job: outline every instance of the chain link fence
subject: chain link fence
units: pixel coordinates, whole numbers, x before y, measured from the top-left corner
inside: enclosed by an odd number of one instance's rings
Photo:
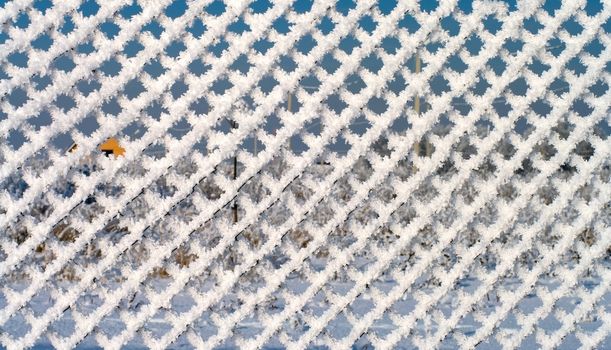
[[[607,348],[611,346],[611,226],[609,154],[610,4],[604,1],[520,1],[516,4],[485,1],[297,1],[271,0],[45,1],[13,0],[0,7],[0,340],[3,347],[106,348],[385,349],[440,348]]]

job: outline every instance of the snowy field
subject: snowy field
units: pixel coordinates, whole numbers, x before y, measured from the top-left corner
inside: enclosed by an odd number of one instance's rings
[[[118,334],[124,327],[116,309],[99,324],[99,330],[109,336]],[[262,329],[262,324],[253,317],[240,322],[234,331],[237,336],[248,338],[259,333]],[[161,312],[147,322],[144,329],[154,335],[162,335],[170,326],[163,317],[165,313]],[[215,334],[216,328],[210,318],[210,313],[205,313],[193,326],[194,330],[204,338]],[[51,325],[50,330],[60,335],[70,335],[74,327],[74,321],[68,313]],[[102,302],[98,294],[87,294],[80,298],[76,308],[81,312],[92,311]],[[51,302],[51,296],[43,292],[31,301],[30,306],[33,313],[39,314],[45,311]],[[330,336],[343,337],[351,327],[348,323],[339,318],[330,324],[326,329]],[[175,311],[187,310],[193,305],[192,300],[188,293],[182,292],[173,298],[171,306]],[[14,318],[4,326],[3,330],[15,336],[23,335],[27,328],[23,319]],[[471,317],[467,316],[454,331],[468,336],[473,335],[480,325]],[[541,299],[530,293],[520,303],[518,307],[521,312],[528,313],[541,304]],[[377,334],[384,335],[394,329],[394,324],[385,316],[372,326],[371,331]],[[407,314],[415,307],[415,301],[407,294],[392,310],[400,314]],[[436,324],[420,322],[415,327],[414,335],[425,337],[438,330]],[[579,323],[579,328],[588,331],[596,330],[603,323],[594,314]],[[444,297],[436,309],[446,314],[451,313],[457,294],[453,293]],[[296,317],[283,328],[287,333],[296,337],[303,334],[303,326]],[[579,304],[579,298],[565,297],[557,303],[556,308],[570,312]],[[365,297],[361,297],[351,305],[351,311],[358,315],[366,313],[370,305]],[[558,321],[550,316],[538,322],[538,328],[550,332],[558,329]],[[306,309],[322,311],[326,309],[325,300],[320,297],[308,302]],[[589,291],[601,283],[599,279],[591,277],[580,280],[579,286]],[[121,306],[130,310],[137,310],[148,301],[137,294],[130,304]],[[576,338],[568,336],[558,349],[577,349],[580,344]],[[515,319],[512,314],[502,324],[500,328],[510,333],[518,329],[515,323]],[[466,291],[475,289],[479,284],[471,278],[467,277],[460,281],[461,289]],[[495,295],[483,302],[480,309],[490,311],[499,305]],[[181,337],[170,347],[174,349],[188,349],[193,347],[185,337]],[[93,337],[89,336],[77,347],[81,349],[99,348]],[[142,340],[137,337],[125,345],[125,349],[139,349],[144,348]],[[557,279],[541,279],[537,285],[552,289],[559,284]],[[533,334],[525,339],[519,349],[537,348]],[[236,299],[235,295],[228,295],[226,299],[228,303],[219,306],[216,312],[224,310],[229,311],[233,308],[232,301]],[[605,294],[599,304],[608,311],[611,306],[611,290]],[[277,338],[272,338],[263,349],[279,349],[284,348]],[[440,349],[456,349],[458,344],[449,338],[440,345]],[[35,343],[34,349],[43,349],[52,348],[51,344],[44,338]],[[329,287],[337,290],[348,289],[352,286],[348,283],[332,282]],[[499,345],[492,340],[481,344],[477,349],[497,349]],[[266,312],[270,314],[283,307],[282,301],[271,303]],[[367,339],[362,339],[353,346],[354,349],[370,349]],[[390,289],[394,281],[382,281],[375,286],[382,290]],[[289,288],[297,289],[304,282],[296,278],[288,281]],[[611,335],[600,344],[600,349],[607,349],[611,347]],[[217,349],[236,349],[235,343],[230,340]],[[398,349],[414,349],[413,345],[408,342],[399,345]],[[151,281],[154,285],[161,286],[168,282],[162,279]],[[515,279],[506,283],[506,287],[518,285],[520,280]],[[17,290],[25,286],[15,283],[10,286]],[[70,288],[70,283],[64,283],[61,288]],[[282,299],[277,294],[273,299]]]
[[[241,319],[233,329],[233,334],[219,345],[219,349],[237,349],[236,339],[251,339],[263,330],[265,324],[260,317],[281,312],[287,304],[287,291],[293,293],[289,298],[297,298],[311,284],[304,271],[322,271],[329,264],[332,249],[347,249],[355,240],[345,227],[339,227],[327,238],[326,243],[304,262],[304,266],[290,273],[282,286],[270,295],[247,317]],[[410,341],[417,338],[425,340],[436,333],[440,317],[451,317],[465,293],[472,294],[481,286],[482,273],[496,269],[498,249],[519,243],[510,230],[495,242],[497,250],[488,250],[477,259],[467,272],[458,279],[451,290],[436,302],[428,315],[414,324],[410,335],[398,343],[399,348],[411,349],[417,346]],[[258,265],[248,271],[223,299],[204,312],[189,328],[205,340],[217,333],[216,317],[233,314],[242,304],[238,294],[253,291],[264,286],[262,278],[268,269],[280,269],[289,259],[281,252],[288,247],[308,247],[312,234],[297,230],[283,238],[280,249],[265,255]],[[88,316],[104,302],[103,293],[118,289],[127,276],[118,267],[129,266],[135,269],[147,256],[148,245],[171,237],[173,229],[164,224],[147,231],[143,243],[131,248],[116,269],[109,270],[79,297],[74,306],[49,326],[49,333],[62,337],[72,335],[75,325],[71,309]],[[172,326],[166,317],[170,311],[178,315],[191,309],[195,304],[190,288],[202,293],[217,287],[225,271],[230,271],[241,263],[239,251],[230,249],[171,299],[169,307],[162,309],[144,323],[141,331],[124,346],[128,349],[146,348],[143,333],[155,338],[162,337]],[[536,246],[524,253],[483,298],[459,321],[454,329],[439,345],[444,349],[457,348],[456,336],[472,337],[486,320],[481,317],[492,313],[502,306],[498,290],[516,290],[524,283],[516,271],[531,270],[542,259]],[[533,292],[543,288],[551,293],[562,286],[563,269],[572,267],[580,261],[579,251],[584,249],[583,243],[591,246],[602,237],[595,234],[591,236],[582,235],[562,256],[562,260],[545,269],[535,284],[500,323],[494,334],[509,337],[520,329],[517,317],[531,313],[542,305],[541,295]],[[121,300],[118,306],[100,320],[94,331],[79,344],[78,348],[97,348],[96,336],[102,334],[110,338],[121,333],[126,327],[120,315],[124,312],[136,313],[150,303],[144,290],[163,291],[173,280],[171,273],[160,269],[151,274],[136,292]],[[571,312],[582,302],[576,291],[592,292],[605,286],[597,270],[602,271],[611,267],[611,257],[608,251],[579,277],[577,286],[571,287],[570,292],[555,302],[551,314],[536,321],[534,331],[522,341],[519,349],[536,348],[536,332],[543,331],[551,333],[560,329],[559,312]],[[284,322],[279,332],[296,340],[310,329],[303,316],[322,315],[332,305],[326,293],[331,292],[342,296],[356,286],[344,267],[326,283],[321,291],[307,301],[300,311]],[[1,330],[15,339],[25,335],[30,331],[26,314],[41,315],[55,302],[52,293],[68,292],[78,281],[78,275],[68,268],[62,271],[54,281],[36,293],[26,306],[27,313],[20,312],[6,322]],[[432,293],[440,284],[428,268],[391,307],[373,322],[367,334],[383,337],[398,328],[392,319],[397,315],[409,315],[417,305],[421,293]],[[352,316],[364,316],[370,311],[378,292],[387,293],[397,285],[397,279],[384,272],[346,308]],[[418,260],[418,252],[424,252],[437,241],[434,230],[423,230],[392,262],[390,266],[407,272]],[[371,249],[387,247],[399,237],[387,230],[378,230],[349,266],[363,272],[378,260]],[[461,258],[460,251],[472,247],[479,238],[478,230],[463,230],[451,248],[435,261],[433,269],[449,269]],[[607,287],[601,298],[576,326],[582,332],[593,332],[603,325],[602,317],[611,310],[611,291]],[[361,161],[347,177],[337,182],[331,199],[340,204],[352,196],[348,178],[366,178],[371,171],[367,162]],[[324,327],[323,336],[340,339],[349,334],[352,326],[344,313],[340,313]],[[216,225],[209,225],[193,236],[193,247],[214,247],[221,235]],[[78,269],[97,262],[103,255],[101,249],[89,246],[70,267]],[[18,269],[4,280],[3,285],[17,292],[28,288],[28,276]],[[116,242],[129,232],[117,222],[98,235],[100,246],[107,238]],[[286,190],[290,195],[305,201],[313,194],[299,179]],[[265,212],[266,220],[281,222],[288,213],[281,203]],[[318,207],[310,219],[322,223],[330,219],[329,201],[324,201]],[[267,238],[253,230],[250,235],[239,235],[238,241],[248,242],[254,250]],[[175,254],[172,259],[183,268],[187,267],[198,248],[189,248],[181,255]],[[210,180],[199,185],[197,190],[211,199],[218,195],[219,188]],[[324,165],[312,165],[302,178],[324,177],[331,169]],[[255,177],[244,189],[242,195],[256,198],[263,192]],[[596,197],[599,191],[593,184],[582,188],[575,200]],[[392,198],[392,188],[386,183],[372,193],[372,198]],[[560,349],[575,349],[580,343],[572,332],[560,344]],[[34,256],[36,263],[43,267],[54,260],[41,248]],[[434,188],[425,184],[414,196],[414,200],[434,197]],[[371,214],[368,204],[353,213],[353,220],[365,222]],[[273,175],[280,176],[284,168],[280,157],[265,170]],[[486,337],[477,349],[495,349],[500,346],[495,337]],[[372,347],[368,335],[362,335],[354,344],[353,349],[366,349]],[[171,348],[191,348],[188,337],[184,334],[171,344]],[[484,211],[474,219],[481,222],[494,222],[497,214],[492,211]],[[265,349],[280,349],[284,346],[276,334],[265,343]],[[414,169],[404,162],[391,177],[408,176]],[[439,214],[437,222],[452,223],[456,214],[450,210]],[[607,205],[595,220],[605,223],[611,220],[611,209]],[[50,237],[46,244],[73,240],[64,232]],[[539,243],[554,242],[559,238],[540,231],[538,238]],[[182,205],[177,208],[186,221],[193,212],[193,206]],[[96,201],[89,201],[80,208],[82,216],[95,210]],[[608,183],[609,171],[606,164],[594,177]],[[50,348],[52,343],[44,336],[35,343],[34,348]],[[467,186],[454,195],[467,198],[476,192]],[[415,214],[406,204],[397,217],[409,218]],[[163,196],[172,192],[171,188],[159,181],[157,189]],[[134,202],[133,215],[145,215],[146,208]],[[558,221],[571,220],[571,211],[569,207],[558,216]],[[229,163],[217,169],[220,174],[230,174],[233,166]],[[519,219],[525,222],[533,219],[534,215],[524,210]],[[451,177],[453,169],[443,168],[437,176]],[[219,219],[232,215],[229,207],[217,214]],[[598,348],[611,347],[611,337],[607,336]],[[539,200],[554,197],[555,193],[538,193]],[[515,175],[527,179],[533,175],[526,170]],[[569,170],[557,172],[557,177],[571,177]],[[72,190],[68,184],[57,188],[58,192]],[[314,340],[310,348],[326,347]],[[510,199],[516,195],[509,190],[503,194]],[[3,297],[0,301],[0,310],[7,305]],[[383,155],[385,149],[382,145],[376,150]],[[491,175],[484,171],[477,176],[485,177]],[[112,193],[113,187],[99,189]],[[20,231],[16,227],[12,234],[17,235]],[[467,151],[459,145],[458,152]]]

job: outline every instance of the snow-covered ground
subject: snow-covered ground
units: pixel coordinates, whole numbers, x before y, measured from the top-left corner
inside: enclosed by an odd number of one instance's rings
[[[116,309],[99,324],[98,330],[109,336],[117,334],[125,327]],[[235,329],[236,335],[247,338],[256,335],[262,330],[263,326],[258,320],[252,318],[241,321]],[[159,312],[156,316],[148,321],[143,329],[159,337],[171,327],[163,317],[164,312]],[[69,311],[50,326],[51,331],[63,336],[69,336],[75,325]],[[207,312],[193,325],[193,329],[205,339],[217,331],[210,317],[212,312]],[[27,305],[34,314],[41,314],[51,305],[52,299],[49,293],[42,291]],[[100,296],[95,294],[85,294],[79,300],[76,309],[84,313],[91,312],[101,303]],[[15,336],[23,335],[28,328],[23,317],[14,317],[3,327],[2,331]],[[341,337],[349,331],[351,325],[339,316],[325,330],[331,337]],[[193,306],[192,298],[184,291],[172,299],[172,309],[179,312],[187,310]],[[370,332],[384,336],[396,327],[387,316],[373,323]],[[475,334],[479,324],[471,317],[467,316],[454,331],[468,336]],[[519,303],[519,310],[528,313],[541,304],[541,299],[534,294],[530,294]],[[405,295],[392,311],[405,315],[415,307],[416,301],[409,295]],[[436,309],[448,315],[453,309],[457,295],[455,291],[443,298]],[[437,330],[437,325],[433,323],[426,325],[420,320],[415,328],[414,335],[425,337]],[[371,303],[366,298],[360,297],[351,306],[351,311],[358,315],[366,313]],[[558,321],[553,317],[548,317],[538,322],[538,329],[551,332],[558,328]],[[141,294],[137,294],[131,302],[121,305],[122,309],[137,310],[148,302]],[[583,330],[595,330],[601,326],[602,320],[594,315],[578,325]],[[579,302],[579,298],[567,297],[560,300],[555,308],[572,311]],[[304,333],[303,325],[295,318],[292,323],[287,323],[285,330],[292,336],[298,336]],[[320,296],[309,301],[306,308],[321,311],[326,309],[326,301]],[[475,289],[479,283],[472,278],[465,277],[460,282],[461,289],[467,291]],[[498,305],[498,299],[494,294],[479,307],[483,310],[493,311]],[[576,349],[580,343],[575,337],[568,336],[559,348],[564,349]],[[501,329],[510,332],[518,328],[513,314],[502,323]],[[580,286],[590,291],[601,282],[595,278],[587,278],[580,281]],[[89,336],[78,346],[79,350],[99,347],[93,337]],[[193,347],[184,336],[171,346],[175,349],[187,349]],[[552,277],[539,280],[538,285],[553,288],[560,283]],[[531,349],[537,347],[533,334],[525,339],[520,349]],[[611,308],[611,291],[608,291],[599,304],[609,312]],[[141,340],[138,336],[126,345],[125,349],[137,349],[144,348]],[[450,337],[440,345],[442,349],[454,349],[458,344]],[[35,345],[35,349],[52,348],[47,338],[41,338]],[[276,336],[267,343],[266,349],[283,348]],[[366,349],[370,346],[367,339],[361,339],[354,345],[354,349]],[[334,282],[330,287],[337,290],[351,288],[350,283]],[[479,349],[497,349],[499,344],[493,341],[480,344]],[[274,312],[275,308],[281,309],[284,305],[281,301],[270,305],[266,312]],[[600,345],[600,349],[607,349],[611,347],[611,335]],[[220,348],[227,349],[238,348],[233,341],[229,340]],[[379,289],[389,289],[393,282],[379,282]],[[518,279],[513,279],[504,286],[509,288],[520,283]],[[303,282],[298,279],[290,279],[289,284],[298,285]],[[15,282],[11,287],[17,290],[26,286]],[[152,283],[162,285],[167,282],[163,279],[155,279]],[[410,349],[414,348],[413,344],[402,344],[399,348]],[[226,300],[237,300],[236,295],[229,295]],[[64,283],[62,288],[70,288],[69,283]],[[231,303],[224,308],[231,309]],[[282,301],[280,294],[275,296]]]

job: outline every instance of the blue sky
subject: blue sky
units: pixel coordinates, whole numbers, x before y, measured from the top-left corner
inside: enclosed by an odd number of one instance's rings
[[[165,9],[165,13],[170,17],[182,16],[187,6],[185,0],[177,0]],[[100,7],[94,0],[86,0],[78,10],[85,16],[92,16]],[[144,71],[153,76],[161,75],[165,69],[156,59],[145,65]],[[120,65],[111,59],[99,68],[104,74],[111,75],[120,73]],[[144,90],[137,80],[128,83],[123,92],[127,97],[134,96]],[[85,133],[95,130],[97,123],[92,116],[88,116],[77,127]],[[118,28],[114,23],[106,22],[100,26],[101,31],[110,38],[118,34]],[[170,56],[177,56],[184,48],[184,43],[175,40],[164,52]],[[50,46],[53,41],[46,35],[42,35],[31,42],[34,47],[44,49]],[[143,47],[136,41],[130,41],[123,51],[128,57],[136,55]],[[220,1],[215,1],[203,10],[217,16],[224,11],[224,4]],[[74,64],[68,56],[60,56],[55,63],[55,68],[69,70]],[[296,12],[308,12],[313,0],[295,0],[293,6]],[[195,36],[201,36],[206,30],[205,24],[197,20],[187,29]],[[254,12],[264,12],[272,5],[266,0],[256,0],[250,5]],[[43,112],[31,119],[31,124],[39,127],[46,124],[51,120],[47,113]],[[601,0],[588,0],[586,10],[591,16],[602,9]],[[26,94],[22,91],[15,91],[8,96],[9,102],[19,105],[25,101]],[[401,27],[411,32],[417,30],[417,24],[408,14],[400,23]],[[380,61],[374,54],[363,60],[363,65],[368,69],[379,69]],[[138,4],[123,8],[120,15],[128,19],[142,10]],[[27,55],[16,54],[9,56],[9,62],[18,66],[27,66]],[[378,4],[382,13],[388,13],[396,6],[397,0],[381,0]],[[339,11],[344,13],[355,7],[355,1],[347,0],[339,0],[336,5]],[[56,138],[53,143],[58,147],[66,149],[72,141],[67,133]],[[96,81],[83,81],[77,86],[78,90],[91,92],[98,88]],[[240,57],[231,68],[246,73],[249,67],[246,57]],[[343,104],[337,95],[332,95],[327,101],[329,107],[338,111],[343,108]],[[207,70],[207,64],[197,59],[190,66],[191,72],[202,73]],[[143,31],[148,31],[157,36],[164,30],[155,21],[143,27]],[[297,43],[297,50],[307,52],[312,45],[312,39],[307,36]],[[18,148],[24,139],[18,131],[13,131],[9,137],[9,142]],[[211,48],[214,54],[220,56],[229,44],[223,39]],[[270,116],[264,127],[271,132],[280,126],[279,120],[274,116]],[[281,32],[290,30],[288,22],[282,17],[274,23],[275,29]],[[288,71],[296,64],[287,56],[283,56],[277,64]],[[551,15],[562,3],[557,0],[547,0],[544,7]],[[239,33],[249,29],[243,21],[239,20],[230,26],[229,30]],[[436,0],[419,1],[423,11],[433,11],[437,5]],[[29,26],[29,18],[24,15],[18,17],[11,25],[23,28]],[[101,108],[106,112],[116,114],[120,111],[115,101],[110,101]],[[199,113],[205,113],[208,109],[204,98],[193,104],[193,109]],[[52,6],[52,2],[48,0],[35,1],[35,7],[42,12]],[[467,49],[477,51],[481,43],[475,36],[466,42]],[[358,24],[365,30],[373,30],[375,24],[365,16]],[[431,82],[432,89],[441,92],[445,88],[443,80],[434,78]],[[260,84],[262,90],[266,91],[271,90],[276,83],[271,79],[263,79]],[[449,17],[440,24],[450,31],[457,31],[458,27]],[[353,39],[347,38],[340,43],[340,49],[349,50],[351,46],[359,44]],[[356,75],[347,80],[356,91],[364,84]],[[472,1],[459,0],[459,8],[466,12],[472,12]],[[70,18],[66,17],[65,23],[59,30],[63,33],[68,33],[74,29]],[[325,33],[333,28],[332,22],[324,18],[318,26]],[[178,96],[186,87],[180,80],[171,89],[173,95]],[[159,104],[153,103],[146,112],[152,115],[157,115],[163,111]],[[43,85],[52,83],[46,75],[32,78],[34,83]],[[61,108],[70,108],[72,101],[68,98],[58,98],[57,105]],[[383,110],[383,101],[373,99],[368,104],[371,109]],[[507,113],[510,107],[500,101],[494,105],[498,113]],[[175,126],[174,135],[179,136],[184,133],[181,129],[189,126],[184,120]],[[382,43],[382,48],[389,51],[396,49],[397,43],[389,40]],[[305,76],[301,85],[315,85],[319,83],[313,76]],[[402,87],[405,82],[398,77],[389,84],[390,89]],[[228,87],[228,82],[221,80],[213,88],[219,93]],[[86,53],[96,49],[87,43],[83,43],[76,50]],[[404,117],[393,126],[398,130],[410,127]],[[332,59],[322,59],[321,66],[325,69],[331,69],[334,63]],[[264,40],[255,44],[255,49],[264,52],[269,47]],[[493,30],[499,25],[492,18],[484,24]],[[452,67],[459,67],[462,63],[454,57],[447,63]],[[353,131],[358,132],[367,127],[366,123],[353,125]],[[579,61],[569,63],[569,67],[579,74]],[[125,130],[128,135],[136,135],[137,125]],[[308,130],[315,133],[320,129],[315,123],[311,123]],[[516,0],[506,0],[512,10],[516,9]],[[229,127],[226,122],[218,126],[219,130],[226,131]],[[345,147],[340,143],[334,146],[337,151],[345,151]],[[502,63],[491,62],[491,67],[502,69]],[[7,34],[0,32],[0,44],[7,39]],[[563,90],[563,86],[560,80],[552,88]],[[7,79],[6,75],[0,67],[0,79]],[[578,30],[578,25],[568,22],[566,28],[573,26]],[[294,146],[299,148],[300,141],[295,137]],[[299,108],[299,101],[294,100],[294,109]],[[551,41],[548,46],[562,44]],[[413,68],[413,59],[406,63]],[[0,113],[0,119],[6,118],[6,114]],[[606,90],[606,86],[599,86],[600,91]],[[609,32],[609,22],[605,25]],[[484,89],[483,85],[474,89]],[[458,109],[461,101],[456,101]]]

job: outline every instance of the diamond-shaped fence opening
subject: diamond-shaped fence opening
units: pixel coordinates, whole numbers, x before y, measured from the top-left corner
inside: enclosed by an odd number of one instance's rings
[[[516,5],[485,1],[211,1],[46,1],[14,0],[0,7],[0,343],[8,349],[51,345],[57,348],[87,347],[308,348],[577,348],[611,347],[609,192],[609,3],[592,1],[522,1]]]

